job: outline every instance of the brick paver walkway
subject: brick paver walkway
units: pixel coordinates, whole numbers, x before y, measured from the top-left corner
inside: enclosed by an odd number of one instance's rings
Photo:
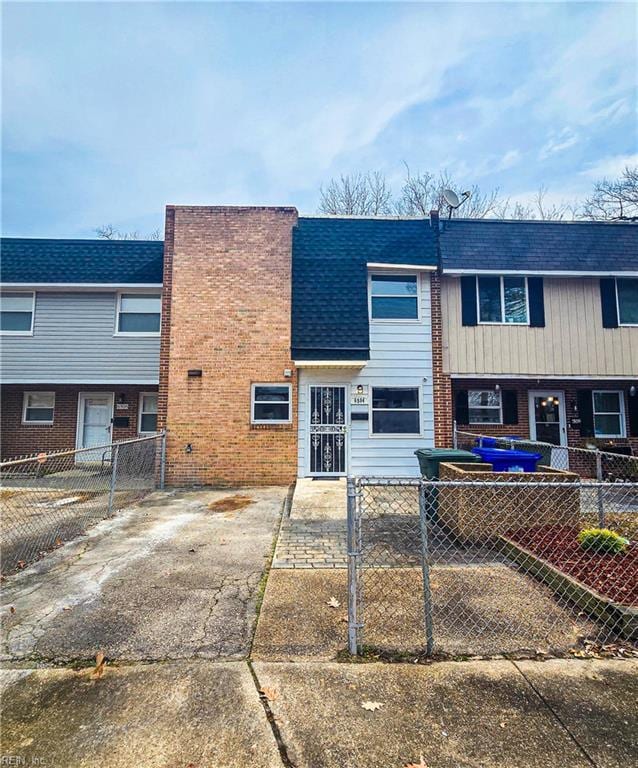
[[[283,522],[272,566],[274,568],[343,568],[347,566],[346,525],[345,520],[308,520],[287,518]]]

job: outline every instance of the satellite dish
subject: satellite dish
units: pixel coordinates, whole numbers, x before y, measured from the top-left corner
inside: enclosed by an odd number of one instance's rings
[[[460,200],[458,196],[453,190],[449,189],[444,189],[442,192],[442,196],[451,208],[457,208],[460,204]]]

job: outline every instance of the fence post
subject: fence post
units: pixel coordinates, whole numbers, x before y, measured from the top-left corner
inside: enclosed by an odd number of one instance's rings
[[[165,484],[166,453],[166,447],[167,435],[166,431],[163,431],[161,439],[160,458],[160,470],[159,485],[159,489],[164,490]]]
[[[458,448],[457,424],[456,420],[455,419],[453,422],[453,448],[456,449]]]
[[[119,445],[115,444],[112,452],[111,471],[111,478],[108,505],[108,514],[109,516],[113,514],[114,500],[117,478],[117,470],[119,449]]]
[[[596,451],[596,475],[598,483],[597,488],[598,528],[605,528],[605,513],[603,495],[603,488],[600,484],[603,480],[602,455],[600,451]]]
[[[425,483],[421,480],[419,486],[419,514],[422,550],[422,565],[423,587],[424,611],[426,638],[426,653],[429,657],[433,652],[434,641],[431,586],[430,581],[428,528],[427,515],[428,512],[426,501]],[[432,488],[430,499],[435,498],[434,493],[436,489]],[[435,510],[429,510],[433,513]]]
[[[348,477],[347,482],[347,535],[348,591],[348,645],[350,654],[355,656],[358,652],[357,601],[357,559],[358,553],[356,549],[357,544],[356,529],[356,492],[353,478]]]

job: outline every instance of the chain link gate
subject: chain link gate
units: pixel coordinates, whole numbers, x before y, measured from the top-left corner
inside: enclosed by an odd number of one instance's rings
[[[84,449],[39,454],[29,457],[0,462],[0,477],[3,512],[0,522],[0,542],[2,546],[2,574],[8,573],[32,563],[50,550],[83,533],[94,524],[142,498],[153,490],[164,487],[166,433]]]
[[[637,642],[638,634],[638,484],[572,481],[538,482],[522,474],[501,482],[471,480],[439,481],[358,478],[348,480],[349,649],[352,654],[371,648],[390,652],[455,655],[554,652],[566,652],[584,643]],[[578,535],[588,528],[609,528],[614,535],[581,543]]]

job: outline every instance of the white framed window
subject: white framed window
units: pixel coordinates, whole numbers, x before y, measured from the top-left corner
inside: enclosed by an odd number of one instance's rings
[[[372,435],[383,436],[421,435],[420,398],[419,387],[372,387],[371,412],[371,420],[370,429]]]
[[[369,301],[370,319],[376,321],[419,321],[419,288],[418,275],[392,274],[377,274],[371,273],[369,277]]]
[[[638,278],[616,278],[616,290],[618,321],[619,325],[638,326]]]
[[[622,438],[626,436],[625,425],[624,400],[622,391],[602,390],[594,390],[592,393],[593,407],[594,433],[596,437],[607,438]]]
[[[484,276],[478,276],[477,283],[478,321],[482,324],[516,324],[525,325],[529,323],[528,289],[526,277]]]
[[[502,399],[500,391],[492,390],[468,390],[468,398],[469,424],[503,424],[502,409]]]
[[[23,403],[22,424],[50,425],[54,423],[55,392],[32,392],[24,392]]]
[[[282,424],[291,422],[291,384],[260,383],[251,385],[251,424]]]
[[[160,334],[161,304],[161,293],[119,293],[117,300],[116,325],[116,335],[146,335],[155,336]]]
[[[32,335],[35,305],[35,292],[3,291],[0,295],[0,333],[10,335]]]
[[[138,433],[142,434],[153,433],[157,432],[158,406],[158,392],[140,392],[138,415]]]

